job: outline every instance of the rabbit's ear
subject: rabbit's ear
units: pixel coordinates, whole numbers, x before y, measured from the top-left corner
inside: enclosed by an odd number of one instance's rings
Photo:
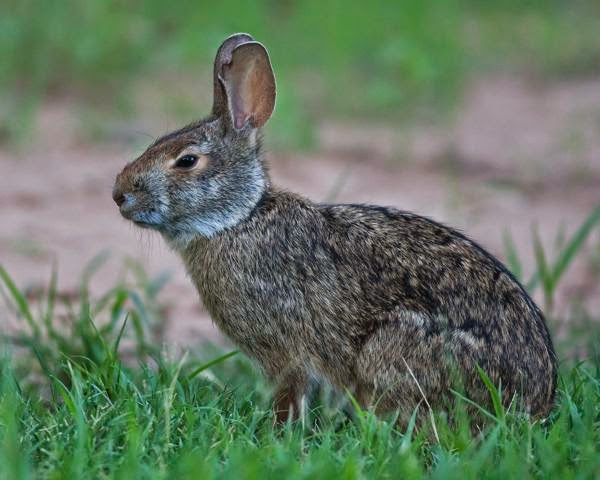
[[[275,80],[268,54],[264,46],[258,42],[246,41],[237,45],[232,49],[229,61],[222,62],[218,76],[226,97],[226,106],[234,128],[239,131],[248,124],[254,128],[262,127],[270,117],[274,109],[276,93]],[[221,106],[218,106],[219,111],[214,113],[222,113]]]
[[[241,44],[254,41],[252,37],[246,33],[238,33],[230,36],[222,43],[217,52],[214,63],[213,82],[214,86],[213,107],[212,112],[214,116],[221,117],[227,114],[228,110],[227,94],[219,77],[222,71],[223,66],[231,63],[233,50]]]

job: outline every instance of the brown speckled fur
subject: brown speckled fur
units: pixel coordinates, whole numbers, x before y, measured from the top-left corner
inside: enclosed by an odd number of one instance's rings
[[[302,196],[272,188],[261,150],[259,127],[252,119],[269,117],[275,93],[261,90],[254,95],[273,95],[264,102],[253,102],[264,110],[252,113],[242,129],[233,127],[234,106],[227,104],[226,90],[216,82],[212,116],[161,138],[117,177],[114,194],[124,216],[143,226],[157,229],[180,254],[213,320],[245,353],[256,360],[276,386],[275,409],[281,420],[301,411],[301,399],[315,382],[323,379],[341,390],[352,390],[361,405],[383,411],[400,410],[402,416],[409,415],[422,400],[421,389],[432,407],[445,407],[459,376],[467,396],[487,405],[489,396],[475,366],[479,364],[496,384],[501,384],[507,404],[516,394],[534,416],[545,416],[552,407],[556,382],[556,359],[543,315],[518,282],[499,261],[463,235],[450,228],[414,214],[380,206],[315,204]],[[200,145],[208,152],[209,164],[201,170],[180,171],[169,163],[188,147]],[[224,64],[236,61],[235,49],[252,39],[237,35],[225,41],[215,63],[215,83]],[[259,55],[264,66],[266,51],[253,47],[243,58]]]

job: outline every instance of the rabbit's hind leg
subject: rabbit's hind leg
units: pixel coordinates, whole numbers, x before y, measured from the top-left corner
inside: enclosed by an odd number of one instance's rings
[[[445,357],[445,334],[441,331],[430,328],[431,319],[414,312],[402,312],[394,321],[381,326],[365,342],[357,359],[356,372],[356,398],[363,408],[372,408],[377,412],[399,411],[401,418],[408,418],[419,405],[421,411],[429,405],[439,404],[447,387],[448,378]]]

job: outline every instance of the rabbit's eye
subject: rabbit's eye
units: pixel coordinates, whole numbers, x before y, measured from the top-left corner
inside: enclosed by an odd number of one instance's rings
[[[198,160],[198,156],[189,154],[191,155],[185,155],[181,157],[176,161],[174,165],[176,168],[187,169],[191,168],[195,166]]]

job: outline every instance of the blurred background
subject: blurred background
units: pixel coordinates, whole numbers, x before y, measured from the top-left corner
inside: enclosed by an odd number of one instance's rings
[[[321,201],[377,203],[411,210],[459,228],[510,265],[545,309],[557,337],[567,329],[589,337],[589,329],[600,322],[600,238],[598,226],[600,198],[600,3],[596,0],[549,0],[325,1],[288,1],[220,2],[144,0],[73,0],[51,1],[0,0],[0,262],[32,301],[46,288],[53,268],[58,272],[58,293],[65,298],[76,295],[91,258],[98,271],[91,282],[93,292],[102,292],[116,283],[130,264],[140,265],[162,290],[161,339],[171,344],[191,344],[205,338],[220,340],[177,258],[156,234],[136,230],[121,218],[110,197],[115,175],[156,137],[208,113],[212,100],[212,59],[221,41],[233,32],[247,31],[269,48],[278,83],[278,103],[265,135],[274,183]],[[10,319],[0,307],[0,323]]]

